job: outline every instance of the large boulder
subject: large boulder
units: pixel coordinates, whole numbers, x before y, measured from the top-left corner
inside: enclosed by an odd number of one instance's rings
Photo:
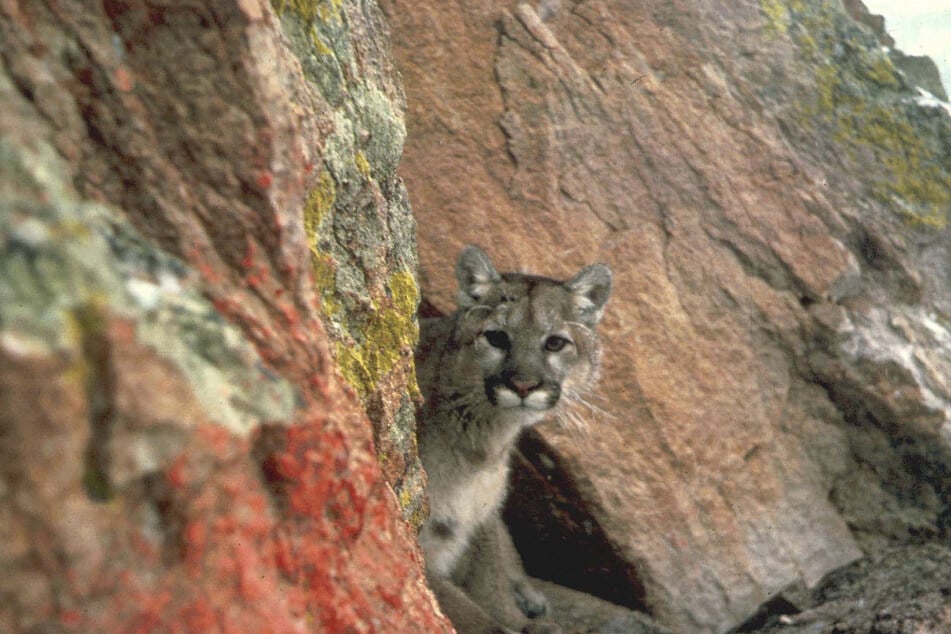
[[[425,585],[411,520],[424,512],[423,481],[414,446],[412,353],[417,298],[413,222],[396,169],[404,135],[402,94],[379,11],[372,2],[221,1],[162,4],[126,2],[5,3],[0,10],[0,370],[0,630],[5,632],[216,631],[394,631],[451,631]]]
[[[565,277],[584,264],[601,259],[615,270],[615,290],[603,326],[606,348],[600,397],[579,413],[587,422],[586,431],[543,426],[523,444],[508,516],[530,571],[648,612],[677,632],[723,632],[789,584],[815,585],[824,575],[886,542],[939,538],[948,531],[951,490],[951,280],[947,268],[951,208],[950,127],[947,109],[923,100],[880,48],[877,36],[829,0],[695,3],[611,0],[533,3],[383,0],[408,98],[408,135],[402,169],[418,220],[423,297],[439,311],[453,309],[452,259],[465,242],[486,247],[499,267]]]

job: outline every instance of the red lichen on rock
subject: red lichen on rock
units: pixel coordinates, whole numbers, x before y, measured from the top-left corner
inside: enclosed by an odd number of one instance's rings
[[[161,537],[143,536],[136,528],[120,525],[102,542],[106,562],[82,590],[67,598],[57,620],[69,631],[164,632],[349,632],[450,631],[448,626],[435,612],[421,575],[411,529],[398,517],[395,496],[384,482],[369,441],[354,432],[366,425],[358,411],[315,413],[293,427],[269,429],[268,450],[263,456],[253,450],[262,438],[237,438],[214,424],[195,427],[183,451],[164,471],[153,498],[139,503],[153,506],[159,516]],[[160,557],[143,552],[143,544],[159,553]]]
[[[385,553],[361,554],[361,527],[381,535],[362,542],[379,548],[393,532],[393,526],[365,524],[364,517],[367,504],[388,504],[372,481],[380,477],[369,464],[351,465],[343,434],[328,433],[328,423],[318,420],[286,430],[286,449],[276,457],[283,480],[279,497],[286,497],[286,516],[281,517],[268,500],[256,463],[247,459],[251,446],[248,440],[222,437],[214,427],[199,429],[190,440],[188,450],[166,471],[166,479],[185,483],[168,487],[160,497],[164,508],[166,565],[145,570],[130,540],[116,539],[104,577],[122,580],[122,590],[102,597],[94,611],[63,610],[59,621],[75,631],[286,632],[323,631],[374,631],[374,616],[380,618],[380,597],[401,592],[407,581],[405,570],[388,562]],[[401,558],[397,547],[389,557]]]
[[[296,94],[308,85],[267,3],[212,1],[185,11],[146,9],[135,3],[108,1],[96,10],[68,0],[52,4],[22,3],[0,16],[0,38],[17,68],[0,70],[17,78],[0,100],[9,117],[0,118],[0,132],[15,146],[48,145],[61,156],[70,199],[101,201],[115,213],[115,225],[133,225],[147,257],[115,252],[103,258],[128,256],[136,262],[107,263],[121,277],[131,266],[141,281],[164,282],[150,265],[179,282],[155,293],[190,296],[174,313],[201,332],[184,334],[144,308],[132,306],[121,320],[110,312],[127,297],[96,297],[94,318],[78,326],[80,343],[67,354],[0,350],[0,480],[12,483],[0,500],[1,631],[145,632],[347,632],[451,631],[425,586],[414,536],[380,470],[365,409],[338,377],[319,315],[300,208],[314,182],[294,165],[316,165],[333,109],[315,97]],[[295,407],[238,402],[258,376],[284,386]],[[139,342],[143,323],[194,354],[198,370],[173,354]],[[243,344],[236,355],[198,352],[204,332]],[[217,377],[208,387],[194,378],[204,370]],[[237,410],[245,427],[225,424]]]

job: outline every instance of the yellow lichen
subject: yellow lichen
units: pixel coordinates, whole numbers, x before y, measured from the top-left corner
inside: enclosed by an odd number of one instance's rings
[[[319,177],[316,185],[309,193],[304,203],[302,212],[304,228],[311,254],[311,262],[316,285],[321,299],[321,307],[326,316],[333,316],[342,308],[336,294],[336,268],[330,255],[320,250],[317,244],[321,224],[332,210],[336,199],[336,191],[333,179],[325,170]]]
[[[769,21],[768,30],[775,34],[784,33],[788,30],[789,15],[783,3],[779,0],[761,0],[760,5],[761,9]]]
[[[318,6],[321,0],[271,0],[271,5],[275,12],[279,15],[290,12],[296,15],[306,22],[312,22],[317,16]]]
[[[899,207],[899,213],[910,223],[928,227],[944,227],[951,205],[951,178],[941,167],[941,159],[905,117],[899,111],[868,101],[845,89],[844,81],[836,67],[830,64],[819,68],[817,75],[818,99],[814,107],[804,107],[803,112],[803,123],[808,124],[818,118],[832,125],[832,139],[846,147],[860,146],[875,153],[888,169],[889,179],[877,183],[871,190],[872,195],[883,203]]]
[[[336,191],[333,179],[328,172],[324,171],[320,176],[317,184],[310,192],[304,204],[303,211],[305,232],[311,245],[312,250],[315,249],[316,235],[323,220],[332,209],[336,198]]]
[[[339,22],[341,21],[341,15],[343,0],[329,0],[329,2],[322,2],[318,9],[318,15],[321,20],[326,22],[331,20]]]
[[[872,152],[888,172],[869,190],[873,197],[892,207],[910,223],[926,227],[944,227],[951,212],[951,177],[943,167],[940,152],[917,130],[899,106],[883,106],[868,95],[860,84],[871,82],[885,88],[898,89],[901,84],[896,70],[888,57],[875,50],[854,49],[849,59],[838,62],[829,61],[832,39],[825,37],[820,52],[822,61],[815,70],[816,100],[797,104],[800,124],[806,128],[814,128],[818,123],[844,150],[846,157],[854,159]],[[794,2],[782,3],[777,0],[762,0],[763,11],[775,21],[786,10],[788,20],[797,21],[801,27],[791,32],[809,58],[818,51],[817,37],[834,32],[834,17],[842,10],[827,2],[821,2],[809,12],[800,13]]]
[[[413,276],[409,272],[401,271],[391,275],[388,281],[388,287],[390,291],[392,301],[397,309],[404,314],[410,316],[414,315],[417,309],[420,298],[419,289]]]
[[[316,285],[321,301],[321,310],[329,317],[336,315],[342,308],[340,301],[336,296],[336,268],[330,255],[322,252],[312,245],[311,250],[311,261]]]
[[[428,505],[424,497],[421,500],[416,497],[421,494],[421,486],[407,486],[405,482],[398,492],[398,501],[405,520],[411,524],[417,530],[421,527],[428,517],[429,511]],[[410,509],[412,509],[412,513],[406,514]]]
[[[334,21],[341,22],[342,0],[271,0],[271,4],[275,12],[279,15],[289,12],[299,17],[303,21],[308,23],[318,20],[323,22]]]
[[[317,53],[324,55],[333,55],[332,49],[325,44],[321,38],[318,30],[315,25],[312,25],[309,32],[310,39]]]
[[[364,178],[369,179],[371,174],[371,167],[366,157],[362,151],[358,151],[354,157],[354,161],[357,169]]]
[[[70,350],[76,350],[80,349],[84,339],[84,331],[79,316],[76,311],[68,311],[64,313],[63,327],[63,337]],[[83,387],[87,385],[89,374],[89,367],[83,354],[76,354],[66,373],[67,380]]]
[[[389,279],[390,298],[382,303],[373,302],[371,310],[364,316],[360,334],[362,341],[353,343],[339,342],[336,347],[338,365],[345,380],[363,397],[373,392],[379,380],[394,369],[412,350],[418,338],[418,329],[415,322],[415,313],[419,295],[415,281],[409,273],[396,272]],[[415,398],[419,389],[411,378],[407,387]]]
[[[883,54],[872,59],[869,63],[867,67],[863,69],[863,73],[867,78],[880,85],[885,87],[896,88],[900,86],[896,70],[889,58]]]
[[[415,314],[419,299],[419,292],[414,277],[408,272],[396,272],[387,279],[388,297],[371,303],[368,313],[355,317],[360,324],[359,331],[345,341],[339,341],[336,346],[336,357],[341,373],[350,385],[362,396],[370,394],[380,379],[395,368],[402,358],[412,350],[418,336]],[[315,282],[321,299],[321,309],[327,317],[337,316],[343,309],[336,286],[336,266],[332,256],[320,250],[317,244],[321,224],[333,208],[336,196],[334,183],[330,174],[324,171],[305,202],[303,212],[304,229],[309,243]],[[411,377],[407,388],[414,397],[418,396],[418,388]],[[357,152],[357,165],[363,163],[368,172],[369,164],[364,156]]]

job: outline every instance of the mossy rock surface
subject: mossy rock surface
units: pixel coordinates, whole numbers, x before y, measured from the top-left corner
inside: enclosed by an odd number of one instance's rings
[[[316,171],[315,182],[305,202],[304,221],[324,322],[333,340],[338,369],[363,402],[372,421],[379,458],[407,516],[419,522],[423,501],[422,472],[416,454],[414,404],[419,397],[411,356],[418,337],[416,310],[419,301],[415,225],[404,187],[396,172],[406,135],[403,96],[395,73],[380,72],[390,66],[388,42],[351,31],[351,12],[367,9],[343,0],[302,2],[275,0],[271,2],[316,97],[326,103],[329,134],[320,149],[321,162]]]
[[[847,163],[845,171],[868,175],[866,192],[870,202],[891,210],[913,228],[932,230],[945,228],[951,215],[951,110],[925,101],[913,80],[897,67],[874,33],[853,20],[839,3],[828,0],[761,0],[760,7],[767,19],[766,33],[779,37],[788,37],[802,50],[803,73],[814,78],[812,89],[790,105],[795,126],[809,136],[831,140]]]

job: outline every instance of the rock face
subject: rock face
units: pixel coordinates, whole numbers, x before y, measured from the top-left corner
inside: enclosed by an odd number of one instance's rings
[[[596,259],[616,270],[616,289],[604,327],[607,340],[602,398],[591,403],[586,433],[543,426],[523,442],[508,514],[532,572],[642,611],[675,632],[721,632],[794,601],[803,626],[827,627],[834,609],[844,627],[884,630],[887,609],[905,625],[945,626],[947,589],[922,561],[946,562],[947,550],[906,544],[947,540],[951,529],[951,284],[949,244],[951,126],[946,107],[915,92],[914,79],[896,70],[876,36],[832,0],[660,1],[427,2],[342,0],[251,0],[144,4],[110,0],[99,3],[0,2],[0,579],[0,631],[451,631],[425,586],[412,527],[425,513],[424,478],[416,458],[412,411],[418,397],[411,366],[417,300],[414,220],[397,167],[400,157],[419,223],[422,286],[433,309],[451,307],[453,259],[466,241],[482,244],[501,267],[563,276]],[[553,587],[557,608],[589,629],[659,631],[648,618],[613,609],[578,609],[578,596]],[[878,549],[891,553],[820,583],[826,573]],[[407,89],[406,99],[388,48],[390,26]],[[899,597],[876,579],[913,578]],[[868,597],[879,611],[871,622],[853,609]]]
[[[415,336],[415,241],[404,189],[394,170],[404,141],[403,99],[380,13],[371,2],[261,2],[252,0],[145,5],[121,2],[3,3],[0,12],[0,324],[0,631],[217,631],[340,631],[450,631],[424,584],[412,526],[402,519],[421,512],[423,482],[413,446],[411,350]]]
[[[896,547],[872,554],[869,558],[830,574],[814,591],[802,593],[791,601],[783,601],[781,611],[770,615],[754,629],[740,628],[736,632],[781,632],[785,634],[801,634],[823,632],[901,633],[910,632],[934,633],[951,631],[951,584],[946,573],[951,566],[951,551],[936,544]]]
[[[947,538],[951,504],[951,282],[947,267],[951,208],[951,126],[946,108],[924,102],[883,51],[875,35],[832,0],[708,2],[594,0],[534,3],[382,0],[408,95],[408,133],[402,170],[418,222],[423,297],[438,309],[452,309],[452,261],[465,242],[483,245],[501,267],[564,277],[589,261],[605,260],[616,273],[615,289],[604,324],[607,340],[601,400],[592,404],[585,433],[544,426],[522,446],[517,493],[508,514],[531,572],[639,608],[678,632],[720,632],[738,624],[790,583],[814,586],[824,575],[884,543]],[[575,544],[574,555],[558,557],[536,545]]]
[[[888,54],[893,63],[905,76],[904,78],[910,85],[920,87],[944,102],[948,101],[948,97],[942,83],[939,70],[935,62],[930,57],[907,55],[900,50],[894,49],[895,41],[886,31],[885,17],[871,13],[861,0],[845,0],[844,5],[849,14],[856,20],[868,27],[873,31],[883,46],[889,48]]]

